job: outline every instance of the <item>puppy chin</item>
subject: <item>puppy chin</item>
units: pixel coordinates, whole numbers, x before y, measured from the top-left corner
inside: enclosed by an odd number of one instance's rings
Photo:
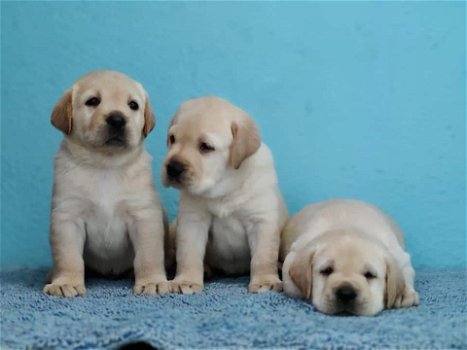
[[[128,147],[128,144],[126,138],[122,137],[111,137],[106,139],[103,146],[111,148],[124,148]]]
[[[185,188],[182,184],[177,181],[169,180],[165,180],[167,181],[163,181],[163,186],[166,187],[170,187],[174,188],[178,190],[181,190]]]
[[[95,134],[86,134],[81,137],[77,136],[76,139],[79,143],[83,145],[97,150],[106,152],[119,151],[130,147],[130,137],[125,134],[113,134],[109,133],[104,130],[99,132]]]
[[[133,148],[128,142],[126,139],[118,138],[108,138],[98,147],[98,151],[109,156],[120,155],[126,154],[126,153],[130,152]]]
[[[180,190],[187,189],[186,181],[184,179],[180,180],[170,179],[167,175],[165,171],[163,171],[161,176],[162,184],[165,187],[171,187]]]
[[[379,307],[376,305],[369,305],[366,301],[362,301],[358,303],[351,307],[343,307],[339,305],[334,302],[327,302],[313,301],[314,306],[321,312],[325,314],[331,315],[354,316],[373,316],[382,311],[383,307]]]

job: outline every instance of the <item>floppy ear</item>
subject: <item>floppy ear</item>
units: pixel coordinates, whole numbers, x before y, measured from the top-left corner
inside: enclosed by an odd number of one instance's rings
[[[385,296],[385,300],[386,308],[390,308],[394,307],[396,301],[399,296],[403,294],[405,287],[405,282],[400,268],[394,258],[388,256],[386,259],[386,275]]]
[[[143,133],[144,137],[148,137],[146,136],[152,131],[155,126],[155,116],[150,104],[148,96],[146,94],[146,100],[144,110],[144,121],[145,121],[143,129]]]
[[[64,133],[68,135],[72,132],[72,90],[70,89],[65,92],[65,93],[60,99],[55,106],[52,112],[51,117],[51,122],[53,126],[60,130]]]
[[[253,121],[249,118],[245,118],[245,120],[240,123],[232,122],[231,126],[231,130],[233,137],[233,141],[231,146],[229,162],[234,169],[238,169],[243,161],[245,159],[253,154],[257,151],[261,144],[259,132],[256,126]]]
[[[300,290],[302,294],[305,299],[310,300],[312,296],[312,276],[314,251],[310,250],[302,249],[296,256],[294,261],[291,266],[289,270],[289,274],[291,278],[294,283]]]

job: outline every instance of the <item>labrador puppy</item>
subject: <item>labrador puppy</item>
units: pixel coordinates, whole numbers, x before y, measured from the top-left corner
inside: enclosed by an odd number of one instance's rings
[[[45,293],[56,296],[74,297],[85,293],[85,267],[104,275],[119,275],[133,268],[135,277],[134,293],[161,294],[169,291],[164,267],[164,227],[163,210],[152,179],[151,158],[144,148],[143,141],[156,124],[146,92],[141,85],[124,74],[112,71],[98,71],[86,75],[75,83],[58,102],[51,115],[51,123],[64,133],[64,139],[55,158],[55,176],[52,205],[50,239],[53,261],[53,267],[44,289]]]
[[[404,245],[402,233],[394,222],[380,210],[366,203],[354,200],[338,199],[310,205],[289,220],[282,233],[281,252],[281,260],[285,259],[282,272],[285,293],[292,297],[303,298],[310,302],[320,311],[327,314],[346,313],[369,316],[377,314],[384,308],[408,307],[419,303],[419,295],[414,289],[414,274],[409,255],[403,249]]]
[[[189,294],[203,290],[203,262],[211,268],[229,274],[241,274],[251,271],[249,292],[259,292],[283,289],[278,275],[277,266],[281,230],[287,218],[287,211],[279,190],[271,152],[266,145],[261,142],[258,130],[251,118],[243,111],[225,100],[215,97],[203,97],[184,102],[172,120],[168,132],[168,151],[162,170],[162,181],[165,186],[171,186],[181,191],[178,216],[176,222],[176,251],[177,271],[175,279],[171,283],[171,291]]]

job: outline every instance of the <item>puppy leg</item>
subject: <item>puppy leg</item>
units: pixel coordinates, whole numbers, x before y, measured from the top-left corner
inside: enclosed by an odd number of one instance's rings
[[[208,238],[208,234],[210,223],[210,216],[205,212],[194,210],[181,210],[178,220],[176,244],[177,248],[176,256],[177,260],[177,273],[175,278],[171,283],[171,291],[176,293],[191,294],[201,292],[203,288],[203,275],[204,257]]]
[[[51,244],[53,259],[53,268],[48,277],[50,283],[46,284],[43,290],[44,293],[55,296],[73,297],[85,294],[84,277],[84,261],[82,256],[85,239],[84,227],[74,222],[56,222],[52,224],[51,233]]]
[[[278,275],[278,256],[280,241],[280,236],[276,226],[269,223],[257,223],[248,234],[250,249],[252,254],[251,267],[251,280],[249,286],[249,291],[253,293],[273,290],[278,291],[282,291],[282,283]]]
[[[169,290],[169,284],[166,277],[164,262],[164,227],[163,223],[162,212],[157,210],[151,210],[141,211],[137,213],[135,224],[130,230],[130,236],[135,252],[134,266],[135,280],[134,292],[138,294],[148,294],[152,295],[159,294],[166,294]]]
[[[396,298],[395,305],[396,308],[403,308],[413,306],[419,304],[419,294],[415,291],[414,284],[415,272],[413,268],[411,263],[411,259],[409,254],[402,250],[397,254],[399,257],[398,261],[401,265],[401,269],[404,280],[405,287],[403,293]]]

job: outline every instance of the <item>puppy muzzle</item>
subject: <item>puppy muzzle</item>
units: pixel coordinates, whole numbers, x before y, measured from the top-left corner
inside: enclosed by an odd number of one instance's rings
[[[166,169],[167,176],[170,182],[180,184],[182,183],[184,175],[185,174],[187,169],[185,165],[182,163],[176,160],[172,160],[167,164]]]
[[[357,298],[358,300],[358,291],[352,286],[348,284],[343,284],[336,288],[334,292],[335,306],[337,312],[343,313],[356,314],[358,305]]]
[[[127,118],[124,114],[119,111],[114,111],[109,113],[105,120],[107,125],[107,135],[106,139],[105,144],[109,146],[115,146],[119,147],[126,146],[126,130]]]

